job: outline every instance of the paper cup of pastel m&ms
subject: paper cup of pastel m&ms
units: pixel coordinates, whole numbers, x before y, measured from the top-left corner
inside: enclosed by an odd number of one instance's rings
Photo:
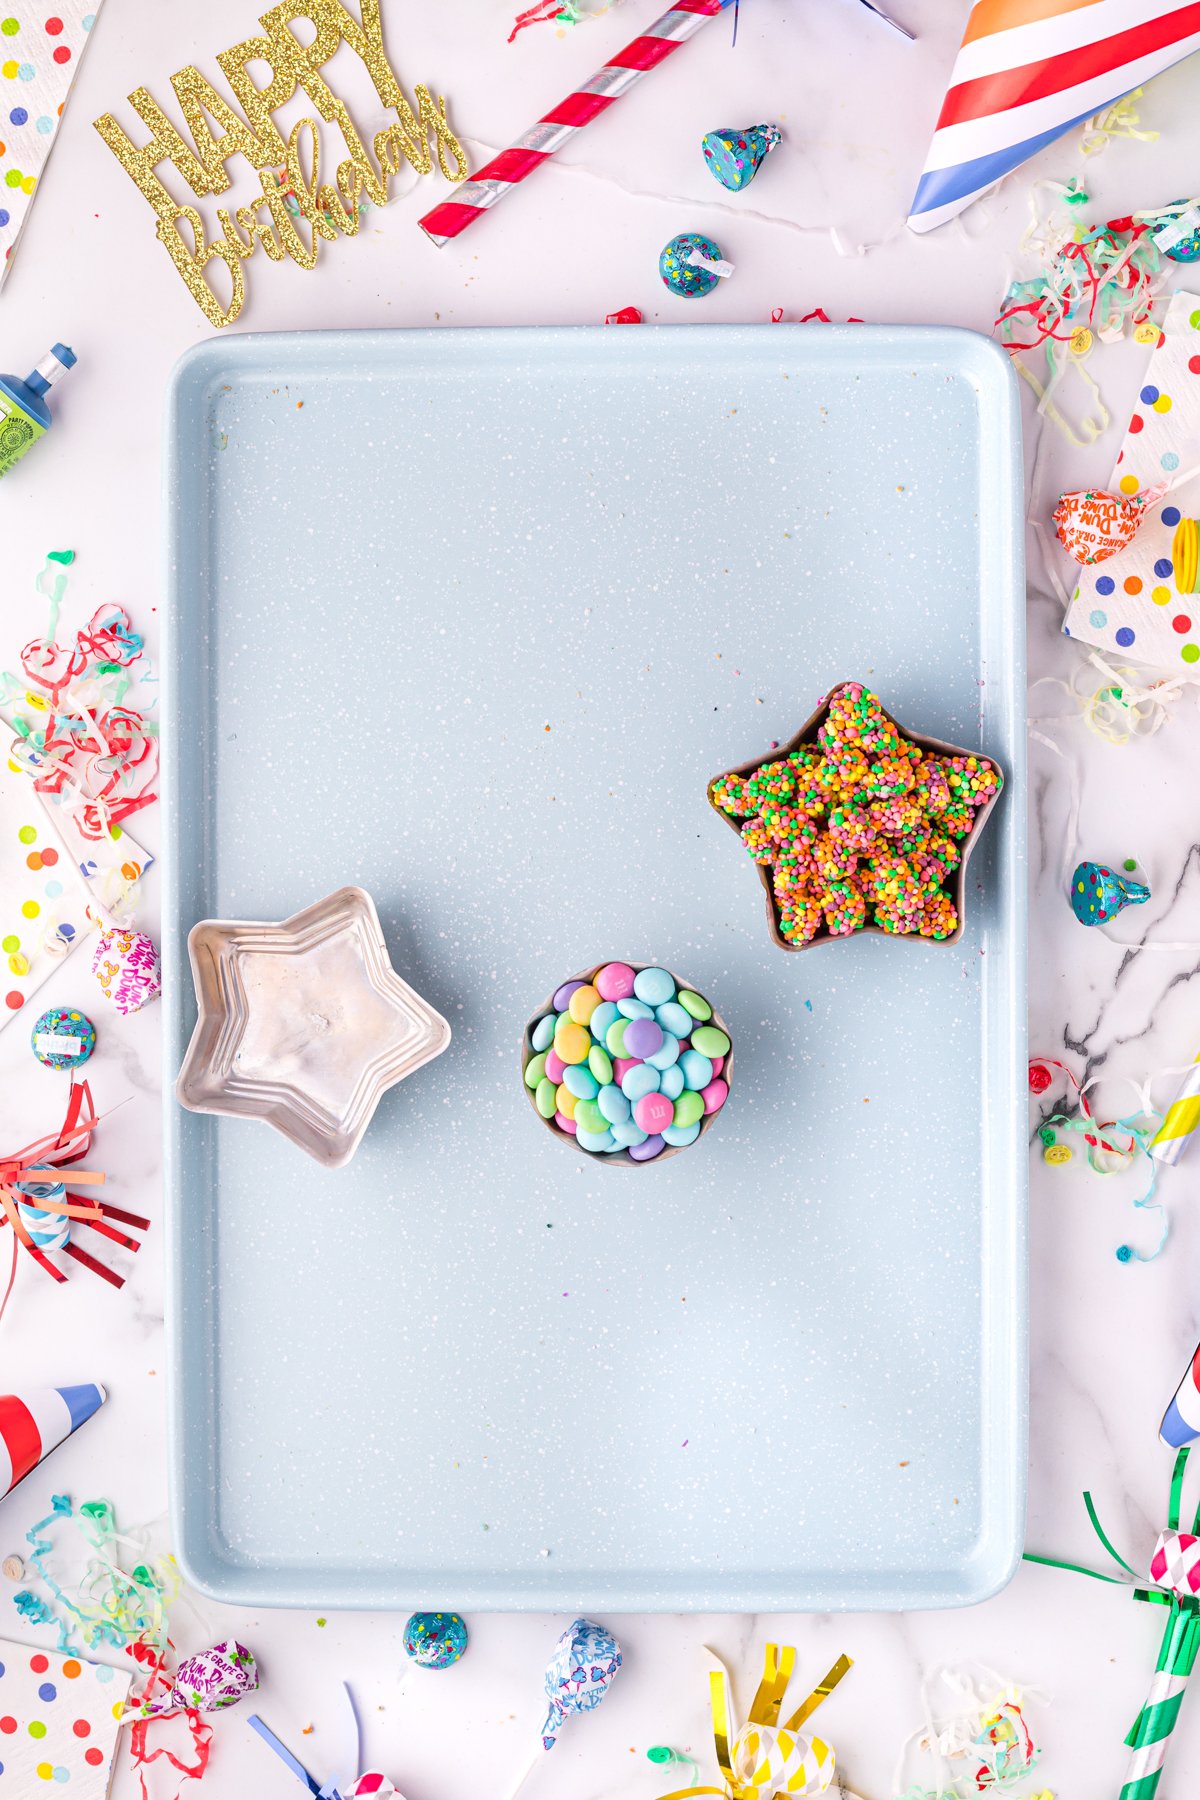
[[[703,993],[662,967],[611,960],[563,981],[527,1024],[522,1045],[523,1079],[532,1104],[544,1126],[571,1148],[604,1162],[635,1166],[664,1159],[692,1146],[711,1126],[729,1098],[734,1053],[728,1030]]]

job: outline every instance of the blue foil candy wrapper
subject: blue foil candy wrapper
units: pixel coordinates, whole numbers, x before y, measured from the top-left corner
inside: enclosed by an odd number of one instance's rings
[[[715,264],[723,260],[721,250],[713,240],[702,234],[687,233],[678,235],[667,244],[661,253],[659,267],[661,277],[670,292],[680,297],[702,297],[710,293],[718,284],[720,277],[712,270],[689,263],[685,260],[693,250]]]
[[[406,1654],[421,1667],[435,1669],[450,1667],[460,1659],[467,1648],[468,1634],[465,1622],[455,1613],[426,1613],[412,1614],[404,1628],[404,1647]]]
[[[547,1666],[544,1682],[550,1708],[541,1732],[545,1750],[552,1748],[563,1725],[570,1715],[594,1710],[602,1701],[622,1663],[621,1649],[612,1634],[598,1624],[578,1618],[564,1631]]]
[[[1076,868],[1071,879],[1071,902],[1074,915],[1082,925],[1093,926],[1112,918],[1127,906],[1144,903],[1150,898],[1151,889],[1143,883],[1125,878],[1108,868],[1092,862],[1082,862]]]
[[[769,154],[782,140],[782,132],[778,126],[768,122],[745,128],[720,128],[707,134],[701,142],[708,171],[726,188],[736,192],[748,186]]]

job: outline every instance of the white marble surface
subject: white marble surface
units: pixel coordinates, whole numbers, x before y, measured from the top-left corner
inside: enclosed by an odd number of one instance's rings
[[[989,326],[1025,225],[1031,177],[1081,169],[1077,136],[1050,150],[959,228],[918,241],[900,226],[966,9],[947,0],[894,0],[921,36],[911,49],[848,0],[746,0],[736,52],[715,24],[499,213],[442,254],[427,247],[414,221],[442,188],[436,177],[369,220],[360,241],[331,247],[314,275],[255,260],[242,328],[588,322],[631,302],[654,318],[747,321],[824,306],[831,316]],[[30,586],[47,547],[77,549],[72,606],[120,597],[153,632],[162,596],[158,522],[161,400],[171,363],[209,330],[154,241],[152,216],[89,125],[141,81],[161,97],[170,72],[252,32],[254,9],[231,0],[109,0],[0,309],[0,365],[23,370],[58,336],[79,351],[54,434],[0,487],[0,611],[6,661],[42,617]],[[793,1642],[813,1679],[844,1649],[858,1664],[821,1719],[864,1800],[886,1800],[897,1746],[917,1720],[920,1671],[978,1658],[1054,1696],[1038,1709],[1046,1785],[1068,1800],[1117,1791],[1125,1761],[1121,1740],[1149,1684],[1162,1616],[1101,1585],[1027,1565],[1003,1595],[972,1611],[892,1617],[616,1618],[627,1666],[601,1713],[570,1730],[524,1791],[529,1800],[589,1800],[663,1790],[643,1753],[655,1741],[708,1753],[699,1645],[721,1650],[747,1698],[765,1634]],[[1034,686],[1032,1046],[1112,1078],[1098,1098],[1111,1113],[1131,1103],[1122,1081],[1195,1054],[1200,976],[1200,859],[1192,820],[1200,730],[1189,694],[1158,737],[1117,750],[1086,733],[1061,688]],[[1200,1331],[1194,1172],[1187,1163],[1163,1182],[1174,1234],[1159,1262],[1122,1268],[1113,1250],[1131,1231],[1132,1177],[1100,1182],[1078,1161],[1061,1172],[1035,1161],[1032,1180],[1033,1362],[1029,1547],[1098,1565],[1079,1490],[1090,1485],[1116,1542],[1144,1562],[1163,1518],[1169,1459],[1156,1443],[1157,1418]],[[364,1701],[369,1761],[390,1771],[411,1800],[470,1800],[506,1793],[541,1718],[541,1667],[563,1621],[544,1617],[474,1617],[469,1657],[452,1675],[401,1677],[400,1618],[220,1613],[203,1603],[177,1625],[185,1649],[232,1629],[259,1653],[267,1679],[261,1709],[324,1777],[341,1758],[337,1682],[348,1677]],[[158,1020],[153,1011],[123,1023],[106,1014],[92,1074],[102,1105],[126,1102],[102,1130],[113,1200],[155,1220],[123,1293],[78,1276],[56,1293],[26,1269],[0,1332],[1,1384],[99,1378],[113,1390],[104,1413],[0,1511],[0,1552],[13,1551],[52,1490],[107,1494],[130,1524],[165,1511]],[[385,0],[390,46],[401,77],[442,88],[476,158],[518,130],[655,14],[650,0],[561,40],[542,27],[506,48],[504,0],[445,0],[423,9]],[[1116,143],[1085,168],[1102,217],[1194,190],[1200,143],[1196,62],[1161,77],[1143,104],[1159,143]],[[1086,935],[1068,915],[1062,876],[1077,856],[1138,857],[1155,891],[1150,905]],[[706,128],[778,117],[790,140],[744,199],[722,196],[702,169],[696,143]],[[656,279],[657,250],[678,229],[714,232],[738,273],[700,312],[668,298]],[[207,1795],[285,1800],[299,1790],[233,1713],[218,1721]],[[0,1037],[0,1138],[18,1141],[49,1120],[46,1081],[17,1029]],[[1033,678],[1070,676],[1080,652],[1058,636],[1059,609],[1036,551],[1031,553],[1030,658]],[[1041,494],[1108,477],[1118,432],[1086,453],[1047,439]],[[1091,361],[1118,426],[1130,409],[1144,352],[1118,345]],[[1188,1795],[1200,1777],[1200,1702],[1185,1704],[1161,1792]],[[45,990],[47,1005],[92,991],[81,957]],[[113,1792],[132,1800],[137,1780],[123,1765]],[[5,1610],[0,1632],[34,1638]],[[929,1106],[939,1106],[937,1066],[930,1068]]]

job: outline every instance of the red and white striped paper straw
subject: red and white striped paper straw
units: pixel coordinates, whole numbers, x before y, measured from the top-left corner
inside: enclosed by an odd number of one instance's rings
[[[587,81],[490,162],[459,190],[457,197],[440,204],[418,222],[435,245],[441,247],[497,203],[602,112],[674,52],[707,22],[731,4],[733,0],[676,0],[674,5]]]

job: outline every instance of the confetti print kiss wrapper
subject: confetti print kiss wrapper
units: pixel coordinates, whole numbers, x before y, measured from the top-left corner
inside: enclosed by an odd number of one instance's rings
[[[1200,680],[1200,597],[1183,591],[1175,561],[1174,540],[1181,518],[1200,513],[1200,476],[1194,476],[1150,502],[1132,542],[1102,562],[1084,569],[1067,611],[1063,629],[1067,635],[1129,660],[1157,665],[1184,679]],[[1139,390],[1139,396],[1109,489],[1123,499],[1139,497],[1180,475],[1198,460],[1200,445],[1200,296],[1181,292],[1174,297]]]
[[[0,188],[0,288],[4,282],[39,181],[57,137],[65,104],[102,0],[5,0],[0,21]]]

